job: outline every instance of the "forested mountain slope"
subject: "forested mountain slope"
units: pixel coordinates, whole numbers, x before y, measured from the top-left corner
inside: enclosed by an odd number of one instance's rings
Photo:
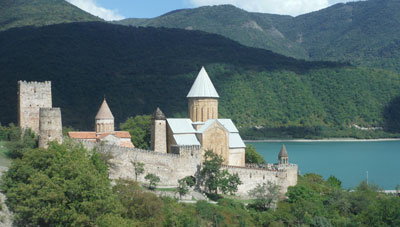
[[[158,106],[170,117],[182,117],[187,115],[187,103],[186,96],[202,64],[206,67],[220,95],[220,117],[231,117],[239,127],[261,126],[272,127],[292,126],[301,127],[319,126],[333,128],[347,127],[353,124],[368,126],[382,126],[385,122],[383,112],[390,102],[399,95],[400,85],[400,75],[382,70],[372,70],[326,62],[307,62],[281,56],[265,50],[246,47],[223,37],[202,32],[157,28],[134,28],[125,26],[91,22],[54,25],[36,28],[32,27],[13,29],[0,33],[0,66],[0,123],[16,122],[17,112],[17,80],[53,81],[53,105],[62,108],[64,124],[80,129],[92,129],[94,117],[105,94],[117,122],[124,121],[127,117],[139,114],[150,114]]]
[[[222,35],[248,46],[263,48],[291,57],[315,60],[326,60],[351,62],[352,64],[389,69],[400,72],[400,14],[400,0],[369,0],[363,1],[336,4],[328,8],[295,17],[247,12],[231,6],[224,6],[202,7],[194,9],[179,10],[151,19],[128,19],[118,22],[126,25],[164,27],[170,27],[201,30]]]
[[[292,17],[270,14],[250,13],[230,5],[222,5],[218,6],[208,6],[191,9],[177,10],[152,19],[127,19],[115,22],[123,25],[142,26],[177,28],[192,30],[199,30],[222,35],[248,46],[262,48],[274,51],[274,52],[298,58],[308,58],[306,51],[297,43],[285,38],[284,35],[274,26],[279,22],[290,21]]]
[[[15,27],[32,26],[40,26],[54,24],[74,22],[93,21],[101,21],[101,19],[83,11],[75,6],[63,0],[0,0],[0,31]]]

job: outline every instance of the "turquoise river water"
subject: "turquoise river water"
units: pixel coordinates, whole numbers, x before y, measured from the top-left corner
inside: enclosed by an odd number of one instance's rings
[[[385,141],[335,142],[324,142],[247,142],[254,145],[259,153],[266,159],[268,163],[276,163],[279,152],[283,144],[285,144],[289,155],[289,162],[298,164],[299,168],[300,174],[311,173],[316,173],[322,175],[326,180],[329,176],[333,175],[342,181],[343,188],[354,188],[362,181],[368,179],[368,183],[374,183],[384,189],[389,190],[395,189],[396,185],[400,185],[400,141]]]

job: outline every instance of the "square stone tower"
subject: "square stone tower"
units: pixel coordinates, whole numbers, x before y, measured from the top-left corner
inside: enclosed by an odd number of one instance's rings
[[[22,130],[29,128],[37,135],[39,135],[39,112],[40,108],[52,108],[52,102],[51,83],[50,81],[40,82],[34,82],[18,81],[18,95],[19,99],[18,104],[18,124]]]

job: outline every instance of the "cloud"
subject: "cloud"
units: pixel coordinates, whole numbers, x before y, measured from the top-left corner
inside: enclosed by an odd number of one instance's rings
[[[70,3],[87,12],[91,14],[99,17],[103,19],[108,21],[115,20],[119,20],[124,19],[124,17],[113,10],[103,8],[103,7],[97,5],[96,0],[66,0]]]
[[[328,7],[334,3],[343,2],[347,2],[350,0],[189,0],[195,6],[215,5],[226,4],[231,4],[250,12],[258,12],[289,15],[295,16],[306,13],[322,9]]]

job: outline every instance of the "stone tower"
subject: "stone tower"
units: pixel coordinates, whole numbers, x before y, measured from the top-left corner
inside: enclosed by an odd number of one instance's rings
[[[18,81],[18,121],[19,127],[23,130],[30,128],[37,135],[39,135],[39,108],[51,108],[52,106],[51,81],[39,82],[34,82]]]
[[[219,96],[208,75],[204,67],[203,66],[198,75],[187,96],[188,100],[188,106],[190,119],[194,122],[205,122],[210,119],[218,119],[218,100]]]
[[[288,164],[289,163],[288,158],[288,153],[287,153],[285,145],[283,145],[280,152],[278,156],[278,163],[284,165]]]
[[[61,113],[60,108],[40,108],[39,113],[39,147],[43,148],[47,148],[48,146],[48,142],[52,141],[56,141],[61,144],[63,135],[62,134],[62,126]]]
[[[106,101],[106,99],[105,98],[95,118],[95,126],[96,134],[109,133],[115,132],[114,131],[114,118],[110,109]]]
[[[158,107],[154,113],[153,112],[152,119],[151,142],[151,150],[152,150],[156,151],[154,152],[167,153],[167,139],[166,122],[166,118],[162,111],[161,111]]]

